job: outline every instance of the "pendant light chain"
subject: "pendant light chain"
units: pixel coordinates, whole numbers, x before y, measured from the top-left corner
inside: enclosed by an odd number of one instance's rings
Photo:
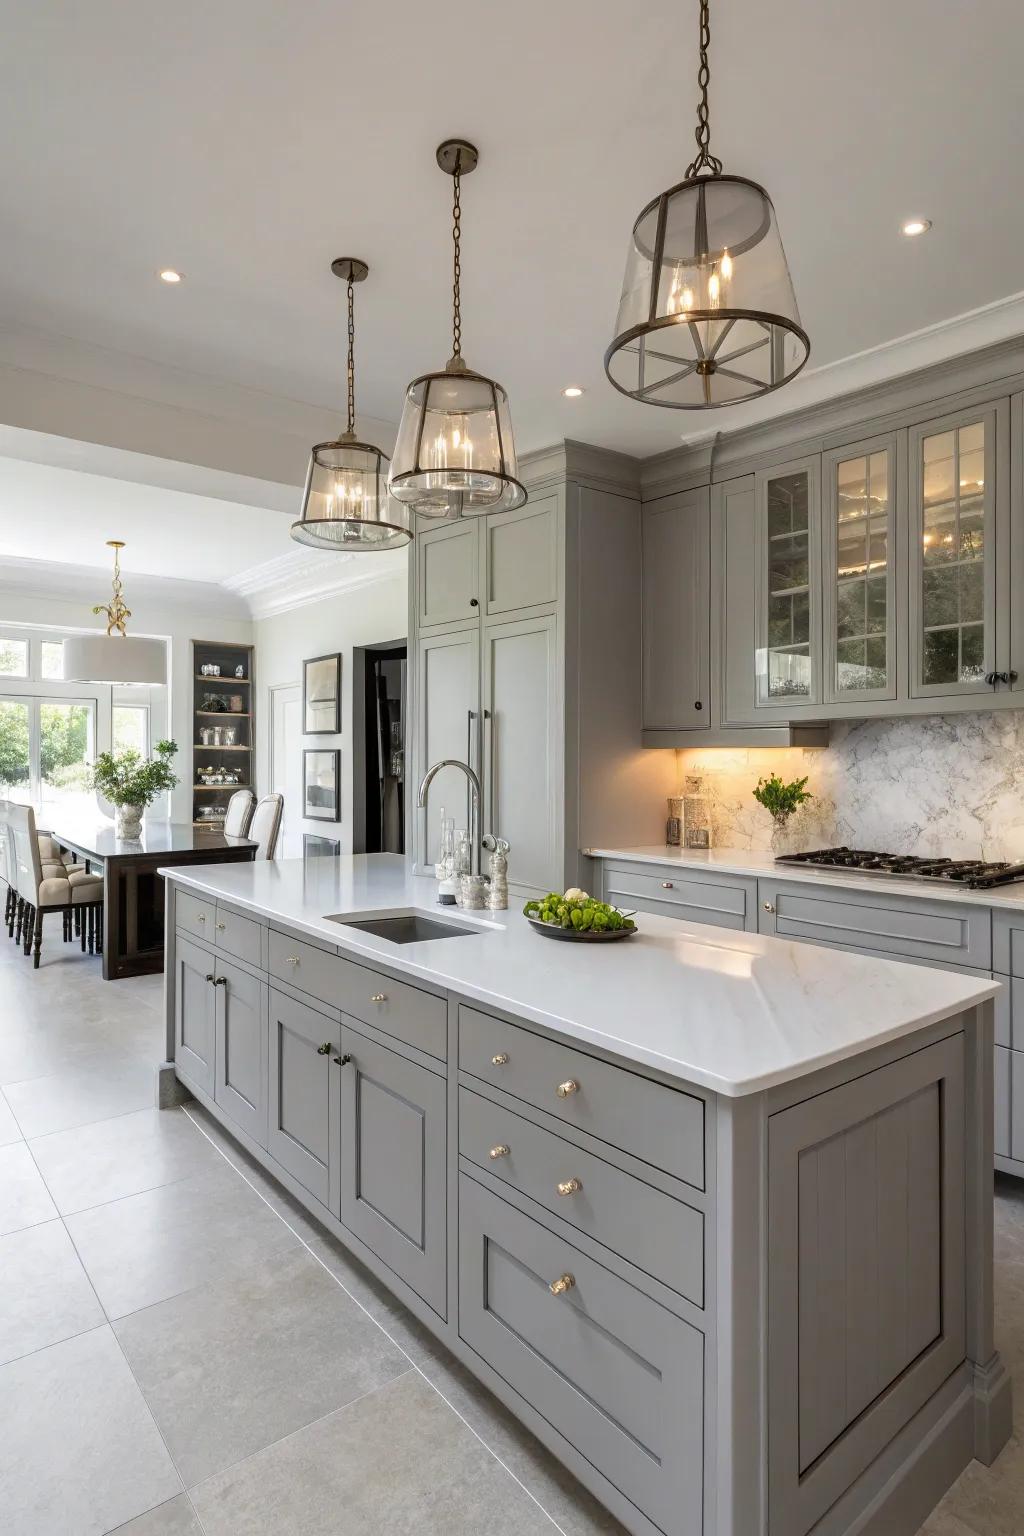
[[[461,357],[461,312],[460,295],[461,273],[461,216],[460,183],[461,179],[457,160],[453,179],[453,357]]]
[[[710,27],[709,0],[700,0],[700,60],[698,79],[701,95],[697,110],[698,122],[695,135],[699,153],[686,169],[686,179],[693,179],[703,170],[714,176],[721,175],[723,169],[721,160],[711,154],[709,149],[710,133],[708,91],[710,76],[708,53],[710,42]]]
[[[350,272],[347,287],[348,315],[348,353],[347,357],[348,421],[347,430],[350,435],[355,433],[355,379],[354,346],[355,331],[354,322],[354,283]]]

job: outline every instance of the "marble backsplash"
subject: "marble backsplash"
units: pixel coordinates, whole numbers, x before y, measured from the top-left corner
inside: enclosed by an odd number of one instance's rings
[[[899,852],[1024,861],[1024,710],[834,724],[828,749],[684,749],[678,754],[681,778],[698,775],[709,798],[714,845],[767,851],[771,844],[773,821],[751,794],[759,778],[775,772],[788,781],[806,776],[814,799],[793,815],[789,827],[791,845],[800,848],[837,844]]]

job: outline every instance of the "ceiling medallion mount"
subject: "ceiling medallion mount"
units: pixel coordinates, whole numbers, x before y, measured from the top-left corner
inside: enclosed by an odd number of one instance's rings
[[[379,551],[401,547],[411,541],[410,514],[389,496],[387,488],[388,459],[376,446],[360,442],[355,429],[354,286],[366,279],[369,269],[365,260],[346,256],[333,259],[330,271],[347,285],[348,332],[347,375],[347,429],[333,441],[317,444],[311,450],[300,519],[291,526],[291,538],[305,545],[345,552]]]
[[[438,519],[454,519],[511,510],[524,504],[528,495],[519,481],[507,394],[500,384],[470,369],[461,353],[461,178],[476,169],[480,155],[468,140],[454,138],[443,141],[436,151],[437,165],[453,179],[453,333],[452,354],[442,371],[419,376],[408,386],[391,470],[390,493],[418,515]]]
[[[771,199],[763,187],[747,178],[723,173],[722,162],[711,153],[708,97],[710,28],[709,0],[700,0],[700,63],[695,156],[682,181],[646,205],[634,224],[613,341],[605,353],[605,370],[614,388],[640,402],[676,409],[710,409],[760,397],[792,380],[806,363],[811,344],[801,322]]]

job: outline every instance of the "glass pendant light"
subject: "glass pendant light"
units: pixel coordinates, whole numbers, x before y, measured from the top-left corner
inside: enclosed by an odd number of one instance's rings
[[[708,101],[710,24],[708,0],[701,0],[697,156],[686,169],[686,178],[646,206],[634,225],[613,341],[605,355],[605,370],[614,387],[635,400],[671,408],[708,409],[759,397],[792,380],[807,361],[811,343],[801,323],[772,202],[764,188],[746,178],[722,174],[722,162],[710,154]]]
[[[400,547],[410,542],[410,513],[387,495],[388,458],[376,447],[359,441],[355,431],[354,318],[354,285],[367,277],[368,265],[358,258],[336,258],[330,270],[346,282],[348,303],[347,408],[347,430],[335,440],[313,446],[307,473],[300,520],[291,525],[291,538],[313,547],[347,551],[384,550]]]
[[[107,635],[84,634],[63,641],[63,680],[71,682],[162,685],[167,681],[167,647],[161,639],[127,636],[126,621],[133,616],[124,601],[120,567],[120,550],[125,547],[124,541],[108,540],[106,545],[114,550],[113,592],[110,603],[94,605],[92,614],[107,614]]]
[[[469,369],[461,354],[460,280],[461,211],[460,194],[461,177],[473,171],[478,163],[478,150],[466,141],[453,139],[442,143],[436,152],[439,167],[453,178],[453,352],[443,372],[427,374],[414,379],[408,387],[391,470],[390,491],[395,497],[422,516],[448,519],[511,510],[525,504],[528,493],[519,482],[507,395],[501,385]]]

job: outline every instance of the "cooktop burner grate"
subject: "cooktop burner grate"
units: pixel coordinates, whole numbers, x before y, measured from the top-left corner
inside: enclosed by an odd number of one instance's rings
[[[972,889],[982,889],[1024,880],[1024,864],[1005,861],[955,860],[947,858],[923,857],[853,849],[845,846],[777,856],[775,863],[820,868],[842,868],[864,873],[919,880],[960,884]]]

